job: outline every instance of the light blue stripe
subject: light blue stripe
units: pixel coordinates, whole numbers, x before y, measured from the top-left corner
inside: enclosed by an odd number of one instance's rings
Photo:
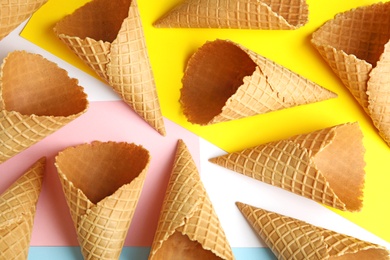
[[[232,248],[236,260],[278,260],[269,248]]]
[[[83,260],[79,247],[30,247],[28,260]],[[275,260],[276,258],[268,248],[233,248],[233,252],[235,256],[236,260]],[[121,255],[119,260],[147,260],[150,251],[150,247],[124,247]]]

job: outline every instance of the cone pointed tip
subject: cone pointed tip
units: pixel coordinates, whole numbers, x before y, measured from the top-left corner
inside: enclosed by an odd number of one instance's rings
[[[38,158],[37,164],[41,164],[45,165],[46,163],[47,158],[45,156],[41,157],[39,160]]]
[[[181,139],[178,139],[177,144],[177,151],[181,151],[186,148],[185,142]]]
[[[167,133],[166,132],[165,126],[164,125],[159,128],[156,128],[157,132],[162,136],[165,137]]]
[[[36,168],[41,168],[40,172],[39,174],[43,176],[45,170],[47,158],[46,157],[42,157],[36,161],[32,167],[33,168],[38,169]]]
[[[177,140],[176,151],[176,156],[177,156],[184,153],[190,153],[187,146],[186,145],[184,141],[185,140],[179,139]]]
[[[151,25],[156,28],[161,28],[160,19],[156,21]]]
[[[217,163],[217,157],[212,157],[214,158],[209,158],[208,161],[215,164]]]
[[[42,157],[40,158],[32,164],[30,168],[29,167],[29,172],[30,172],[35,175],[40,176],[40,178],[43,178],[44,173],[46,165],[46,157]]]
[[[235,202],[236,205],[241,212],[242,210],[242,209],[247,205],[241,202],[237,202],[239,201]]]
[[[218,161],[220,161],[220,157],[219,159],[220,156],[216,156],[216,157],[209,158],[209,162],[219,165]]]

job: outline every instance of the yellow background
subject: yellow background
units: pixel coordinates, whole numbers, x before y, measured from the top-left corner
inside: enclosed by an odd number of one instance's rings
[[[238,30],[222,29],[169,29],[153,28],[152,23],[182,0],[138,0],[142,20],[151,63],[154,73],[160,99],[163,115],[230,153],[245,148],[343,123],[358,121],[364,134],[366,169],[366,180],[364,194],[364,206],[361,212],[355,213],[335,211],[341,215],[390,242],[390,149],[379,136],[370,119],[310,43],[311,34],[326,21],[333,18],[335,14],[360,6],[380,2],[373,0],[329,0],[325,1],[307,0],[309,7],[309,23],[297,30],[287,31]],[[207,126],[192,125],[186,121],[178,101],[180,96],[181,80],[188,58],[207,41],[211,41],[219,38],[235,41],[338,94],[338,98],[334,99],[234,121]],[[88,68],[55,37],[52,28],[57,21],[88,1],[84,0],[50,0],[32,18],[23,32],[22,36],[90,74],[95,74]]]

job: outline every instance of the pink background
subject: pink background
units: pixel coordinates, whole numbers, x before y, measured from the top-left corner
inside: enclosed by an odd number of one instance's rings
[[[76,234],[57,174],[54,164],[54,159],[58,152],[68,147],[96,140],[103,141],[123,141],[144,146],[150,153],[152,158],[145,183],[128,235],[125,245],[130,246],[151,246],[158,219],[159,213],[172,166],[178,138],[183,139],[190,151],[199,168],[199,138],[190,132],[166,119],[165,120],[167,136],[163,137],[147,124],[122,101],[104,102],[91,102],[88,111],[83,115],[51,135],[0,165],[0,194],[39,158],[43,156],[47,156],[47,162],[44,182],[37,209],[31,242],[31,246],[78,246]]]

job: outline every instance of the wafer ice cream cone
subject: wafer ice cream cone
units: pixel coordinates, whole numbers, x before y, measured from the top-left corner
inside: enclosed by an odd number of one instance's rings
[[[77,10],[57,23],[54,29],[58,37],[80,58],[114,89],[133,110],[162,135],[166,134],[153,74],[149,59],[140,16],[136,0],[93,0]]]
[[[296,259],[354,259],[358,260],[365,259],[372,259],[381,260],[390,259],[390,252],[385,248],[379,245],[368,242],[346,235],[312,225],[303,221],[251,206],[243,203],[237,202],[237,206],[252,227],[261,238],[269,247],[279,260]]]
[[[20,51],[16,51],[11,53],[5,58],[0,70],[0,163],[1,163],[44,138],[78,117],[85,112],[88,106],[88,102],[82,87],[78,86],[78,80],[69,78],[66,71],[39,55]]]
[[[149,152],[141,146],[127,143],[104,142],[95,142],[65,149],[57,156],[55,162],[66,199],[77,234],[78,239],[84,259],[119,259],[120,254],[143,187],[150,161]]]
[[[234,259],[231,249],[209,198],[201,180],[195,164],[188,149],[183,141],[179,140],[177,147],[175,159],[171,175],[161,211],[157,229],[149,256],[149,260],[156,259]]]
[[[35,214],[38,200],[41,189],[44,174],[45,164],[45,158],[43,157],[32,165],[28,170],[5,191],[0,196],[0,259],[27,259]]]
[[[219,28],[242,29],[254,29],[283,30],[296,29],[304,25],[308,22],[308,6],[305,0],[216,0],[212,1],[208,0],[185,0],[170,11],[154,23],[154,27],[195,28]]]
[[[384,51],[379,60],[376,67],[372,69],[369,79],[367,83],[368,107],[368,112],[372,119],[374,124],[378,129],[380,134],[389,146],[390,144],[390,76],[390,39],[385,46]],[[389,14],[390,17],[390,11]]]
[[[204,125],[222,122],[256,115],[333,98],[337,95],[306,79],[262,56],[253,52],[238,44],[227,40],[217,40],[203,45],[189,60],[182,81],[183,85],[180,100],[185,115],[189,122]]]
[[[352,211],[358,211],[362,209],[363,190],[365,173],[364,169],[365,165],[364,158],[365,149],[362,143],[363,135],[357,123],[349,123],[316,131],[311,133],[299,135],[284,140],[276,141],[210,159],[210,161],[223,167],[264,182],[338,209]]]
[[[48,1],[46,0],[0,0],[0,40],[5,37],[18,26],[28,18],[44,4]]]
[[[390,15],[390,2],[385,3],[379,3],[368,6],[361,7],[336,15],[335,18],[327,22],[313,33],[311,41],[325,60],[358,102],[371,117],[375,125],[386,142],[390,145],[390,93],[388,90],[390,86],[390,80],[389,76],[390,66],[389,58],[390,46],[390,21],[388,18]]]

